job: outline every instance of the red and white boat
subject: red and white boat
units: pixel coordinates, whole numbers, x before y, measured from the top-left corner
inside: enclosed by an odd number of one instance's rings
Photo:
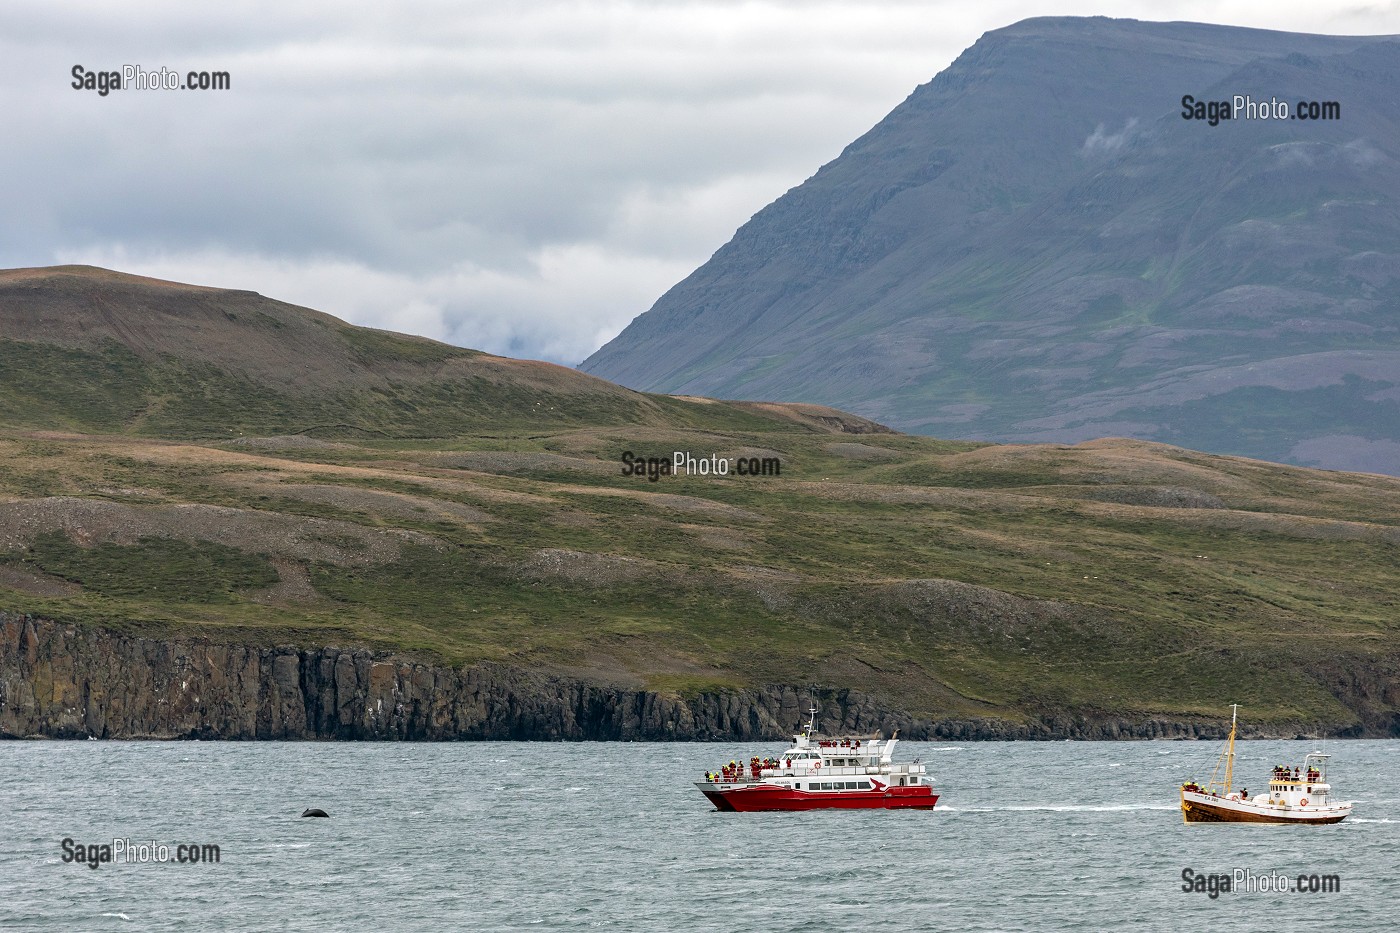
[[[734,760],[695,785],[721,811],[761,811],[829,809],[930,809],[939,799],[926,775],[926,767],[917,759],[904,765],[891,762],[898,735],[888,739],[846,736],[825,737],[815,733],[815,708],[807,729],[794,737],[793,745],[776,757],[751,758],[747,766]]]

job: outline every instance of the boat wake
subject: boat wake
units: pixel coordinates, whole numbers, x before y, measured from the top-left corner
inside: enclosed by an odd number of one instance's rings
[[[1005,806],[973,807],[939,806],[938,811],[978,812],[1032,812],[1039,811],[1062,812],[1113,812],[1151,810],[1173,810],[1178,808],[1173,805],[1153,804],[1076,805],[1072,804],[1023,804]]]

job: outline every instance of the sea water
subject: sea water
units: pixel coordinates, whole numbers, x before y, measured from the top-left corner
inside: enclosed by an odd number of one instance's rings
[[[659,931],[960,930],[1394,930],[1400,922],[1400,740],[1328,742],[1336,798],[1356,800],[1354,816],[1336,826],[1183,825],[1176,794],[1182,780],[1208,778],[1220,745],[1215,742],[900,743],[898,760],[922,757],[942,798],[933,811],[716,812],[692,783],[723,762],[778,752],[777,744],[529,743],[372,744],[172,742],[12,742],[0,744],[0,928],[20,930],[655,930]],[[1339,892],[1272,891],[1183,891],[1183,870],[1209,876],[1336,877]],[[1315,742],[1239,742],[1236,781],[1262,792],[1274,763],[1299,763]],[[110,846],[115,838],[148,847],[148,861],[64,862],[79,848]],[[173,860],[179,844],[218,847],[218,860],[191,864]],[[300,818],[306,807],[324,808],[330,819]],[[172,861],[154,860],[163,844]]]

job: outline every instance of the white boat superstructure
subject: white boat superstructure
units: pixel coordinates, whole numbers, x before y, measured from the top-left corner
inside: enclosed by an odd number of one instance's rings
[[[887,739],[874,736],[823,737],[815,733],[815,708],[807,729],[794,737],[793,744],[776,757],[752,757],[747,765],[733,760],[718,771],[707,773],[705,782],[697,785],[720,809],[810,809],[820,807],[931,807],[937,799],[927,778],[927,768],[919,759],[906,763],[894,764],[893,755],[898,741],[897,734]]]

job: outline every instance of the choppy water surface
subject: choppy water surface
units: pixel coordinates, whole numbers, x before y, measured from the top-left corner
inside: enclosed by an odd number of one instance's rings
[[[943,797],[931,812],[717,813],[691,785],[706,768],[779,750],[776,745],[604,744],[0,743],[0,928],[27,930],[765,930],[1193,930],[1224,923],[1234,930],[1395,930],[1400,902],[1400,741],[1329,742],[1338,797],[1357,800],[1356,816],[1333,827],[1185,826],[1175,805],[1180,780],[1208,776],[1219,746],[1214,742],[901,744],[899,759],[923,756]],[[94,844],[113,840],[216,843],[222,853],[218,865],[103,864],[96,870],[61,862],[63,837]],[[1340,875],[1341,893],[1194,894],[1181,891],[1181,871]],[[1262,790],[1273,762],[1300,760],[1309,742],[1241,742],[1236,775]],[[331,819],[299,819],[308,805],[327,809]]]

